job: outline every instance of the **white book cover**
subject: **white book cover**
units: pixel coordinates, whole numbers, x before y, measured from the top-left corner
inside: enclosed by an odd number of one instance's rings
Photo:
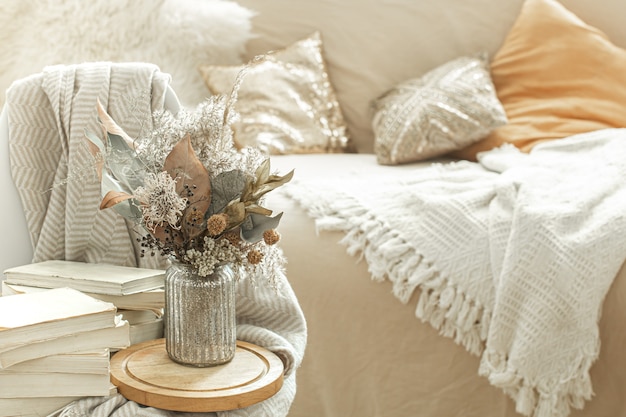
[[[137,324],[154,322],[162,316],[162,312],[160,310],[158,313],[151,310],[134,310],[118,309],[118,314],[122,315],[123,319],[128,321],[131,326]]]
[[[165,305],[164,287],[126,295],[120,295],[100,294],[82,291],[86,294],[98,299],[114,304],[118,309],[135,310],[150,310],[160,314]],[[19,294],[45,291],[47,288],[8,283],[4,280],[1,284],[1,295],[14,295]]]
[[[64,396],[62,397],[51,397],[45,398],[41,397],[23,398],[0,398],[0,417],[46,417],[63,408],[81,397],[79,396]]]
[[[109,394],[110,378],[110,374],[88,374],[66,373],[0,373],[0,398],[12,398],[74,396],[105,396]]]
[[[122,266],[103,263],[90,263],[60,260],[51,260],[10,268],[4,271],[7,284],[18,284],[48,288],[70,287],[85,292],[115,295],[125,295],[159,288],[164,286],[165,271],[161,270]]]
[[[0,369],[9,369],[13,365],[26,361],[51,355],[69,353],[73,353],[104,348],[108,348],[112,351],[130,346],[130,324],[118,315],[116,327],[100,329],[72,334],[67,336],[29,344],[2,351],[0,351]]]
[[[0,350],[12,347],[68,335],[70,334],[115,326],[116,308],[113,304],[96,299],[71,288],[59,288],[41,292],[0,297]]]
[[[55,412],[62,409],[74,401],[80,398],[80,396],[63,396],[59,397],[39,397],[17,398],[0,398],[0,417],[45,417],[56,414]],[[110,383],[108,396],[113,396],[117,394],[117,388]]]
[[[0,373],[81,373],[104,374],[109,374],[110,370],[110,352],[108,348],[104,348],[96,350],[72,353],[51,355],[22,362],[1,370]]]
[[[135,324],[130,326],[130,337],[131,345],[134,344],[140,343],[145,341],[158,339],[164,337],[163,319],[160,318],[156,320],[151,322],[146,322]]]

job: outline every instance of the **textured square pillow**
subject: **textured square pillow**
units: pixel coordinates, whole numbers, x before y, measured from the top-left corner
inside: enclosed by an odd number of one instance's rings
[[[235,108],[240,115],[240,119],[234,126],[234,137],[237,147],[255,146],[270,154],[319,153],[344,152],[351,149],[345,121],[328,76],[322,52],[322,42],[320,34],[316,32],[309,37],[299,41],[281,50],[269,52],[261,62],[250,67],[240,87]],[[244,66],[221,66],[210,65],[200,67],[200,71],[207,86],[213,94],[229,94],[236,76]]]
[[[585,23],[556,0],[526,0],[517,19],[491,63],[491,74],[498,96],[506,111],[509,120],[508,124],[495,130],[487,138],[451,156],[474,160],[477,152],[488,150],[508,142],[526,152],[538,143],[604,128],[626,127],[626,51],[614,45],[603,32]]]
[[[410,79],[398,85],[376,100],[373,104],[375,112],[372,124],[375,136],[374,149],[379,163],[389,165],[418,161],[442,155],[451,151],[461,149],[483,138],[495,128],[504,125],[507,121],[504,110],[496,95],[489,73],[486,58],[461,57],[438,67],[419,78]]]

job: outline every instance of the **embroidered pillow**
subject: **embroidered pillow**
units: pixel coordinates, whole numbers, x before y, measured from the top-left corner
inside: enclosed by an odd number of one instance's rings
[[[375,136],[374,150],[380,164],[392,165],[419,161],[442,155],[451,151],[461,149],[483,138],[495,128],[504,125],[507,121],[504,110],[496,95],[489,73],[486,58],[461,57],[438,67],[419,78],[410,79],[396,86],[374,102],[373,128]]]
[[[554,0],[526,0],[517,19],[491,63],[491,74],[498,96],[506,111],[510,123],[497,129],[485,139],[451,155],[474,161],[477,152],[488,150],[506,143],[511,143],[527,153],[538,143],[605,128],[626,127],[626,51],[613,44],[604,33],[582,21],[560,3]]]
[[[235,108],[240,115],[240,119],[234,126],[234,137],[237,147],[254,146],[269,154],[328,153],[349,151],[351,147],[343,115],[328,76],[322,52],[322,41],[319,33],[314,33],[309,37],[295,43],[284,49],[268,53],[262,61],[250,67],[240,87]],[[242,66],[219,66],[212,65],[199,67],[206,85],[213,94],[229,94],[234,81]]]

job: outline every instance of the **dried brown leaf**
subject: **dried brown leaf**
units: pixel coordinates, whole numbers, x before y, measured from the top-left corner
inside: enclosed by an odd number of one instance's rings
[[[91,141],[87,135],[84,138],[87,144],[87,148],[92,156],[94,157],[94,166],[96,170],[97,175],[100,182],[102,181],[102,173],[104,166],[104,160],[101,154],[101,151],[99,146],[95,144],[92,140]]]
[[[128,193],[117,191],[109,191],[103,198],[100,205],[100,209],[104,209],[112,207],[119,203],[134,197]]]
[[[255,173],[256,179],[256,184],[263,184],[267,182],[270,175],[270,159],[268,158],[269,159],[265,159],[257,169]]]
[[[128,145],[131,149],[135,149],[135,145],[134,141],[113,119],[106,111],[98,98],[97,105],[98,115],[102,124],[107,132],[117,135],[123,138]]]
[[[188,134],[176,144],[170,153],[166,158],[163,169],[170,174],[170,176],[176,180],[176,189],[177,193],[189,201],[188,217],[193,214],[194,218],[197,216],[203,217],[210,204],[211,198],[211,186],[209,173],[198,158],[191,144],[190,136]],[[195,227],[185,227],[183,232],[188,233],[187,238],[192,238],[198,235],[198,229]]]
[[[245,219],[246,213],[246,209],[244,203],[240,201],[233,201],[227,205],[224,211],[228,216],[228,223],[227,230],[237,226],[241,225]]]

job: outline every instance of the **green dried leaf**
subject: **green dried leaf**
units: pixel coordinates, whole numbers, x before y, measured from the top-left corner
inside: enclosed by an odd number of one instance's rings
[[[142,219],[142,212],[140,208],[140,203],[134,198],[130,198],[122,200],[111,206],[117,213],[135,223],[140,223]],[[107,173],[104,173],[101,184],[101,192],[104,197],[110,193],[125,194],[130,195],[132,191],[127,189],[120,183]],[[103,208],[101,203],[101,209]]]
[[[277,228],[283,213],[280,213],[274,217],[270,217],[258,214],[250,214],[249,217],[252,223],[252,227],[246,230],[242,227],[241,234],[242,239],[249,243],[255,243],[260,241],[263,237],[263,233],[267,230]]]
[[[234,170],[221,173],[211,180],[211,184],[212,194],[211,199],[211,203],[204,217],[207,218],[214,214],[222,212],[228,203],[239,198],[247,183],[246,174],[240,170]]]
[[[96,146],[100,153],[106,153],[106,148],[104,142],[96,135],[92,132],[89,131],[85,129],[84,132],[86,138],[92,143]],[[97,156],[97,153],[92,152],[92,156]],[[91,150],[91,145],[90,148]],[[96,149],[95,147],[94,150]]]
[[[126,143],[130,148],[134,149],[135,145],[134,140],[128,136],[124,130],[116,123],[106,111],[102,105],[99,99],[97,101],[97,109],[100,120],[105,129],[108,133],[120,136]]]
[[[107,139],[111,150],[111,154],[107,161],[107,166],[115,178],[119,181],[123,183],[129,188],[133,190],[142,185],[143,185],[145,172],[144,166],[138,158],[134,150],[129,147],[124,139],[118,135],[109,133]]]

